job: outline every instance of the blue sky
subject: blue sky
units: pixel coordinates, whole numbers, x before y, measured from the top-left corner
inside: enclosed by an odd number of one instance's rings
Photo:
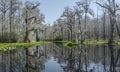
[[[40,5],[40,9],[43,14],[45,15],[45,19],[46,23],[50,23],[50,24],[54,22],[54,21],[60,17],[64,10],[64,7],[69,6],[71,7],[74,6],[76,1],[79,1],[77,0],[23,0],[24,2],[27,1],[31,1],[36,2],[37,1],[41,3]]]
[[[64,7],[68,6],[72,7],[75,3],[75,2],[79,0],[42,0],[40,1],[41,3],[40,8],[42,13],[44,13],[46,18],[45,19],[46,22],[48,23],[52,23],[61,16],[62,13],[64,9]]]
[[[65,7],[68,6],[72,8],[75,4],[75,2],[79,1],[81,0],[22,0],[23,2],[27,1],[36,2],[37,1],[41,3],[40,8],[41,12],[45,15],[45,19],[46,23],[50,23],[51,24],[62,15],[63,12]],[[95,13],[96,15],[97,10],[97,5],[94,3],[92,3],[96,1],[97,0],[90,0],[93,1],[91,4],[91,7]],[[102,12],[101,13],[100,11],[102,11],[102,9],[101,7],[98,7],[99,8],[99,15],[101,15]],[[120,0],[116,0],[117,2]],[[98,0],[101,1],[103,0]]]
[[[76,4],[74,3],[80,0],[30,0],[29,1],[36,2],[37,1],[41,3],[40,8],[41,12],[45,15],[45,19],[46,23],[50,23],[51,24],[62,15],[63,12],[65,7],[67,6],[72,7]],[[91,7],[95,10],[94,6]],[[27,1],[29,0],[23,0],[23,1]]]

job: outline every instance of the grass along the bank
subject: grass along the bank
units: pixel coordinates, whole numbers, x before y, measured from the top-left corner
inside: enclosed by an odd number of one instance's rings
[[[116,45],[120,45],[120,42],[116,42]]]
[[[103,45],[107,44],[107,41],[101,40],[96,41],[98,40],[85,40],[87,41],[83,42],[83,44],[88,45],[101,45],[99,44]],[[74,48],[80,44],[77,42],[65,41],[53,41],[56,43],[63,43],[63,45],[69,48]]]
[[[107,41],[103,40],[85,40],[87,41],[83,42],[83,44],[88,45],[107,45],[109,43]],[[77,42],[72,42],[68,41],[67,43],[67,41],[63,41],[64,45],[65,46],[71,48],[69,47],[73,48],[79,45],[79,43]],[[62,41],[61,40],[61,42],[62,42]],[[120,45],[120,42],[119,43]]]
[[[87,40],[84,42],[82,42],[86,45],[101,45],[99,44],[103,45],[108,44],[108,41],[102,40]]]
[[[83,42],[83,44],[88,45],[108,45],[108,41],[106,40],[85,40],[87,41]],[[61,43],[65,46],[70,48],[74,48],[80,44],[77,42],[64,41],[53,41],[56,43]],[[119,41],[114,41],[116,42],[112,44],[114,45],[120,45],[120,42]]]
[[[88,45],[93,45],[104,44],[108,44],[108,41],[102,40],[87,40],[83,42],[83,44]],[[78,45],[78,42],[74,42],[66,41],[54,41],[57,43],[64,43],[65,47],[67,45],[72,45],[70,46],[74,45]],[[79,41],[79,43],[80,43],[80,42]],[[120,42],[119,43],[120,45]]]
[[[82,42],[86,45],[108,45],[109,44],[107,40],[87,40],[84,42]],[[116,41],[116,39],[112,45],[120,45],[120,41]]]
[[[0,51],[4,51],[11,50],[18,48],[23,48],[24,47],[25,48],[34,46],[38,46],[38,45],[51,43],[52,42],[41,41],[40,42],[36,42],[28,43],[0,43]]]

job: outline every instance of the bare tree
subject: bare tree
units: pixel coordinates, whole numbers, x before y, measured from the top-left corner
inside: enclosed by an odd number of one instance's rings
[[[11,33],[12,31],[12,26],[13,28],[12,24],[14,23],[14,19],[15,13],[19,7],[19,1],[17,0],[9,0],[9,6],[10,4],[9,9],[9,21],[10,27],[9,28]]]
[[[76,2],[76,6],[74,8],[76,17],[76,21],[78,21],[77,24],[78,29],[77,32],[77,40],[75,41],[79,40],[77,41],[82,40],[83,37],[82,36],[83,31],[82,26],[81,20],[83,17],[82,18],[84,11],[81,6],[81,3],[80,2]]]
[[[106,39],[105,32],[105,27],[106,15],[105,9],[103,7],[103,39],[105,40]]]
[[[107,3],[102,4],[98,2],[95,2],[100,6],[107,9],[109,14],[110,20],[110,33],[109,44],[110,44],[114,43],[113,39],[114,40],[113,36],[114,38],[114,34],[116,22],[116,14],[119,9],[120,9],[115,1],[116,0],[107,0]]]
[[[83,36],[82,41],[85,41],[86,36],[87,32],[87,15],[89,14],[93,16],[94,16],[94,12],[93,11],[90,7],[90,0],[86,0],[81,3],[81,4],[84,10],[85,16],[84,14],[85,17],[84,26],[83,30],[84,28],[83,32]]]
[[[63,11],[63,15],[62,16],[66,18],[67,22],[66,23],[68,27],[70,35],[70,41],[73,41],[73,37],[72,39],[73,35],[73,28],[75,24],[75,14],[74,10],[70,9],[72,8],[66,7],[64,13]]]
[[[6,14],[9,8],[8,4],[8,0],[1,0],[0,3],[0,10],[2,14],[1,13],[2,17],[2,27],[1,25],[2,29],[1,27],[2,34],[2,36],[5,30],[6,17]]]

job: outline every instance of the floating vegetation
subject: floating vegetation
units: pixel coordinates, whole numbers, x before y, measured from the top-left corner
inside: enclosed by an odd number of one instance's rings
[[[0,51],[4,51],[11,50],[18,48],[25,48],[33,46],[37,46],[41,44],[47,44],[52,42],[46,42],[42,41],[44,42],[38,42],[26,43],[0,43]]]
[[[108,42],[104,40],[87,40],[84,42],[82,42],[86,45],[101,45],[99,44],[103,45],[108,44]]]
[[[79,43],[74,42],[67,42],[63,45],[69,48],[74,48],[79,45],[77,44]]]

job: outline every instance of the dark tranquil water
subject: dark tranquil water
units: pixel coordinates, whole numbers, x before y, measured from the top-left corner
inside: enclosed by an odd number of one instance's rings
[[[20,48],[16,50],[4,52],[0,52],[0,72],[120,72],[120,47],[114,46],[115,47],[111,46],[91,46],[79,45],[78,47],[74,48],[68,48],[61,46],[63,45],[50,44],[48,45],[41,45],[36,47],[26,48]]]

